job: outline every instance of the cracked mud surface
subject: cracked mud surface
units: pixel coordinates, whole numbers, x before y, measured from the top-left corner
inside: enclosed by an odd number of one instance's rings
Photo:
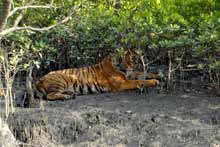
[[[16,138],[24,143],[24,146],[55,147],[142,147],[220,147],[220,98],[204,94],[187,93],[165,94],[158,94],[150,93],[141,95],[134,92],[125,92],[121,93],[111,93],[92,95],[78,96],[76,99],[64,101],[43,101],[44,105],[44,109],[36,108],[21,108],[15,113],[8,118],[8,123]]]

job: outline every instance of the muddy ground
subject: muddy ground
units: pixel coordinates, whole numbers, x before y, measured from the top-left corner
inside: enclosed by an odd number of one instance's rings
[[[170,94],[164,92],[157,94],[153,89],[150,92],[141,94],[134,91],[130,92],[98,94],[79,96],[75,99],[64,101],[44,101],[40,108],[17,108],[15,113],[8,118],[8,123],[11,130],[17,139],[21,141],[23,146],[46,147],[134,147],[220,147],[220,97],[209,95],[202,92],[181,92]]]

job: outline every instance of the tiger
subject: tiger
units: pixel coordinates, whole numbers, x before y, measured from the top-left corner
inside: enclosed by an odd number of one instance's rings
[[[133,51],[129,50],[125,52],[121,62],[117,63],[113,63],[113,56],[109,55],[100,62],[96,64],[89,66],[78,68],[74,68],[52,71],[40,78],[35,84],[34,89],[38,92],[38,97],[45,98],[48,100],[60,100],[71,99],[76,97],[76,95],[82,95],[90,93],[114,92],[118,92],[128,90],[136,89],[140,87],[153,87],[159,85],[159,80],[155,79],[155,78],[147,80],[142,80],[128,79],[129,75],[131,75],[129,71],[133,70],[135,66],[134,58],[133,57],[138,55]],[[131,73],[135,73],[134,71]],[[156,78],[156,73],[155,76]]]

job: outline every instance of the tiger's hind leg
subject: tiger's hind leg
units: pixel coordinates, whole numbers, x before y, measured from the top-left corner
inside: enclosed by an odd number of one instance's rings
[[[70,99],[74,99],[75,97],[75,93],[74,92],[65,90],[66,91],[58,92],[54,92],[48,93],[46,97],[47,97],[48,100],[61,100]]]

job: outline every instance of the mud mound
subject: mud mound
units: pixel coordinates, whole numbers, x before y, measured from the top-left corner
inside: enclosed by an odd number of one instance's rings
[[[220,144],[220,127],[201,123],[197,120],[185,120],[177,116],[157,114],[147,115],[140,115],[130,111],[124,112],[108,110],[101,108],[97,108],[89,106],[84,106],[77,110],[65,108],[48,108],[44,110],[34,109],[25,109],[10,116],[8,120],[10,128],[15,135],[17,139],[28,145],[53,147],[60,147],[67,146],[71,147],[75,146],[80,147],[126,147],[133,147],[137,146],[142,147],[190,147],[194,146],[203,147],[213,147]]]
[[[0,147],[18,147],[18,144],[13,135],[9,129],[7,124],[1,119],[1,116],[0,119]]]
[[[67,144],[75,142],[80,135],[84,132],[87,127],[85,125],[80,119],[77,113],[72,112],[68,112],[68,110],[63,109],[59,108],[61,109],[44,109],[46,110],[32,109],[30,110],[28,109],[15,113],[9,117],[8,122],[13,133],[17,139],[25,143],[38,144],[36,145],[42,146],[50,144],[52,144],[48,146],[56,146],[56,143],[63,144]],[[37,143],[39,142],[40,144]]]
[[[153,93],[143,94],[128,92],[122,93],[111,93],[80,96],[73,100],[63,101],[43,101],[43,105],[45,109],[20,109],[8,118],[8,124],[10,129],[16,138],[22,142],[23,146],[46,147],[133,147],[216,147],[220,146],[220,101],[219,97],[196,93],[157,94]]]

